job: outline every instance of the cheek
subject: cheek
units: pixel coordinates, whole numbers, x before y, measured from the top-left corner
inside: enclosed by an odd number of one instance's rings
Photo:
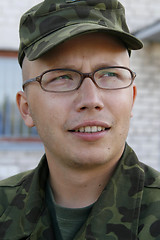
[[[116,124],[120,123],[125,126],[127,127],[130,121],[133,104],[133,99],[131,90],[129,91],[124,91],[128,89],[124,89],[124,90],[117,91],[110,99],[110,109],[112,113],[115,120]]]
[[[59,96],[54,96],[54,93],[48,93],[44,92],[43,94],[33,98],[30,104],[30,111],[35,124],[39,130],[40,132],[42,128],[52,129],[56,129],[55,130],[59,127],[62,127],[63,123],[67,117],[67,115],[69,111],[69,107],[66,100],[65,100]],[[39,101],[36,100],[39,99]]]
[[[118,144],[118,146],[121,145],[123,145],[127,138],[129,130],[130,125],[131,113],[132,105],[130,101],[128,103],[125,98],[119,98],[114,105],[114,109],[112,113],[113,113],[113,136],[115,144],[119,143]]]

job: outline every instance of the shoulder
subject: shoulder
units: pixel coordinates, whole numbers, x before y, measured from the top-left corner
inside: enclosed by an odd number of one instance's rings
[[[0,181],[0,216],[1,216],[6,208],[13,203],[13,198],[14,200],[16,196],[22,196],[22,194],[30,187],[27,187],[31,184],[31,180],[33,176],[34,172],[34,170],[30,171],[24,172],[8,178],[4,180]]]
[[[159,172],[151,167],[144,164],[143,163],[144,173],[144,185],[143,192],[142,205],[147,207],[148,211],[151,206],[152,208],[152,210],[156,212],[157,211],[157,207],[160,206],[160,172]],[[160,212],[158,211],[159,219],[160,217]]]
[[[125,150],[123,155],[124,161],[124,170],[130,170],[129,172],[130,176],[132,173],[132,178],[137,179],[139,176],[139,181],[141,181],[141,187],[154,189],[155,188],[160,189],[160,172],[147,165],[139,160],[136,155],[132,148],[131,148],[126,144]]]
[[[8,207],[13,205],[14,204],[25,198],[30,194],[30,196],[33,196],[33,192],[35,192],[37,188],[40,188],[43,183],[44,179],[46,179],[48,175],[48,167],[45,155],[44,155],[38,165],[35,169],[24,172],[18,174],[1,181],[0,182],[0,216],[3,214],[4,210]],[[43,179],[43,181],[40,180]]]
[[[144,170],[144,174],[145,178],[144,185],[145,188],[149,188],[154,189],[154,188],[156,189],[160,189],[160,172],[147,165],[143,163],[140,163],[140,164]]]
[[[3,188],[8,187],[12,187],[10,188],[15,187],[16,187],[20,185],[21,185],[22,180],[24,179],[24,180],[29,176],[32,171],[33,173],[33,170],[28,171],[24,172],[23,172],[10,177],[0,181],[0,189]]]
[[[3,189],[10,189],[20,187],[24,183],[30,181],[34,174],[36,174],[40,175],[48,165],[47,164],[46,156],[44,155],[41,159],[39,163],[34,169],[23,172],[20,173],[5,179],[0,181],[0,192]]]
[[[160,173],[154,169],[149,166],[147,166],[144,164],[142,164],[144,171],[145,175],[142,199],[141,202],[141,206],[139,224],[139,239],[147,239],[153,239],[157,240],[160,239],[160,233],[159,229],[160,219],[160,210],[159,212],[160,204]]]
[[[144,173],[145,173],[144,176],[145,176],[144,181],[143,195],[142,200],[142,208],[141,210],[147,213],[147,215],[151,214],[152,215],[157,215],[158,219],[160,219],[160,211],[157,212],[157,209],[159,209],[160,203],[160,173],[156,170],[151,167],[144,164],[143,163]]]

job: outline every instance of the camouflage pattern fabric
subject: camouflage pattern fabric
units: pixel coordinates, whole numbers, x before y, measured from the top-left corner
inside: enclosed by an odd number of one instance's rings
[[[145,165],[139,162],[133,151],[127,144],[124,153],[112,177],[93,208],[87,220],[73,240],[160,240],[160,173]],[[22,239],[33,240],[55,240],[54,233],[57,229],[52,225],[50,216],[45,203],[45,188],[48,175],[48,168],[45,155],[36,169],[28,172],[19,174],[8,179],[0,182],[0,240],[18,240]]]
[[[129,31],[125,18],[125,12],[124,8],[121,3],[116,0],[79,0],[75,1],[67,0],[46,0],[41,3],[35,6],[24,14],[21,19],[20,26],[20,37],[19,58],[19,62],[21,66],[25,55],[31,61],[37,59],[52,48],[63,42],[68,39],[78,35],[90,32],[95,32],[99,31],[108,33],[116,36],[123,41],[125,45],[128,50],[133,50],[142,48],[143,46],[142,42],[133,36]]]

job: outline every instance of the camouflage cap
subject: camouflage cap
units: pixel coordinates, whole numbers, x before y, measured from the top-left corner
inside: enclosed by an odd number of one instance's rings
[[[25,56],[31,61],[35,60],[52,48],[68,39],[81,34],[92,32],[103,31],[111,34],[116,36],[122,40],[129,51],[139,49],[143,47],[142,42],[130,34],[129,30],[126,23],[125,16],[125,10],[121,3],[116,0],[46,0],[41,3],[35,6],[28,11],[22,16],[20,24],[20,35],[19,60],[21,66]]]

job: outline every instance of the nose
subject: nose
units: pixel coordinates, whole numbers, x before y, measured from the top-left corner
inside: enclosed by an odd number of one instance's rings
[[[104,90],[98,88],[95,84],[89,77],[85,78],[82,84],[78,90],[77,91],[77,101],[76,108],[77,106],[77,111],[92,110],[102,110],[104,106],[102,95],[102,91]]]

